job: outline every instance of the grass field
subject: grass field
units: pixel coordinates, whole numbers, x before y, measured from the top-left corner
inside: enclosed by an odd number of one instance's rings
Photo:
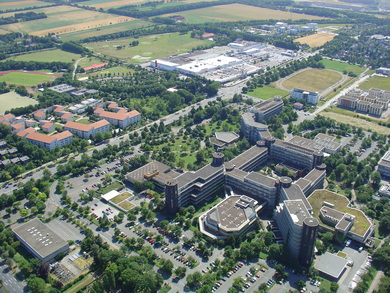
[[[289,92],[271,87],[267,86],[262,86],[264,87],[257,88],[253,91],[252,92],[248,92],[249,95],[266,100],[269,99],[274,98],[274,96],[279,95],[283,97],[289,95]]]
[[[336,36],[335,34],[327,33],[317,33],[311,35],[300,38],[294,40],[294,42],[298,42],[302,44],[306,44],[311,47],[316,47],[324,45],[326,43],[331,40]]]
[[[350,201],[345,197],[333,192],[326,190],[316,190],[313,194],[308,197],[308,200],[311,205],[313,209],[313,216],[319,220],[323,224],[319,216],[319,212],[321,208],[324,201],[334,204],[334,208],[339,211],[350,214],[355,216],[355,221],[351,231],[359,235],[363,235],[367,229],[370,225],[370,223],[362,211],[352,208],[348,207]]]
[[[356,74],[361,74],[365,69],[365,68],[361,66],[348,64],[348,63],[331,60],[327,59],[324,59],[320,62],[326,67],[324,68],[329,69],[336,70],[342,72],[345,70],[348,72],[352,72]]]
[[[359,88],[363,90],[368,90],[371,88],[378,88],[384,90],[390,91],[390,77],[373,76],[371,77],[360,85]]]
[[[41,74],[32,74],[27,72],[23,72],[21,71],[19,72],[11,72],[4,75],[0,76],[0,82],[6,82],[7,84],[11,84],[27,86],[32,86],[47,81],[51,81],[57,78],[53,75]]]
[[[0,4],[0,11],[12,10],[17,9],[22,9],[36,6],[37,7],[43,6],[47,6],[51,4],[46,2],[34,0],[25,0],[17,1],[13,0],[15,1],[1,1]]]
[[[129,47],[129,43],[136,39],[130,38],[126,38],[103,42],[99,42],[86,44],[86,47],[94,52],[99,54],[117,58],[134,63],[144,62],[150,59],[160,58],[189,51],[193,48],[200,45],[211,43],[213,41],[195,39],[191,38],[189,34],[181,35],[178,33],[170,33],[168,34],[156,35],[141,37],[137,39],[139,41],[139,45],[135,47]],[[126,46],[125,48],[118,50],[117,46]]]
[[[123,201],[117,205],[126,210],[129,210],[135,206],[135,205],[126,200],[124,201]]]
[[[81,55],[68,52],[66,52],[58,49],[56,50],[48,50],[37,52],[22,55],[11,57],[6,60],[25,61],[50,62],[58,61],[65,62],[73,62],[73,60],[76,60],[80,58],[80,56]]]
[[[94,28],[98,28],[117,23],[121,23],[132,20],[132,18],[121,16],[82,9],[70,6],[66,6],[58,6],[39,9],[34,10],[35,13],[43,12],[47,15],[47,19],[42,19],[25,22],[17,23],[1,26],[4,30],[14,31],[33,34],[33,35],[44,36],[50,33],[61,34],[84,30]],[[8,13],[1,15],[4,17],[12,15],[15,13]]]
[[[123,31],[130,30],[142,27],[146,27],[151,25],[151,23],[143,20],[133,20],[129,21],[110,25],[103,27],[96,28],[92,28],[81,31],[75,31],[70,33],[66,33],[61,35],[61,39],[64,41],[75,40],[79,40],[91,37],[103,35]]]
[[[5,111],[10,110],[14,108],[22,107],[30,105],[34,105],[38,103],[36,100],[27,97],[23,97],[14,92],[8,92],[10,93],[1,94],[0,97],[0,114],[4,114]]]
[[[131,196],[131,194],[127,192],[126,193],[120,194],[110,200],[111,201],[116,204],[120,203],[121,202]]]
[[[180,15],[186,18],[186,23],[196,23],[229,21],[241,21],[257,19],[275,19],[280,20],[289,19],[293,20],[306,19],[316,20],[314,19],[326,19],[324,18],[315,16],[292,13],[284,11],[275,10],[239,4],[229,4],[227,5],[222,5],[198,9],[185,11],[178,13],[174,13],[163,15],[162,16]]]
[[[342,123],[348,124],[356,127],[360,127],[366,130],[374,130],[380,134],[389,135],[390,135],[390,128],[378,125],[377,123],[370,122],[357,117],[353,117],[348,115],[345,115],[329,111],[323,111],[319,114],[322,116],[330,118]]]
[[[79,282],[72,286],[72,287],[65,291],[65,293],[72,293],[81,292],[81,288],[82,289],[87,285],[95,279],[90,275],[88,274],[86,277]]]
[[[288,79],[283,82],[283,86],[291,91],[293,88],[297,88],[304,89],[310,91],[321,91],[329,87],[340,80],[341,80],[341,75],[337,72],[320,69],[310,69],[301,72]]]

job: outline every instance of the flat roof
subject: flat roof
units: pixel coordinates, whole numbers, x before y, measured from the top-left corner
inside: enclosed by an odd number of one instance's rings
[[[238,139],[239,137],[239,135],[234,132],[215,132],[215,135],[216,139],[226,143],[231,143]]]
[[[335,279],[339,279],[344,271],[348,263],[348,260],[335,255],[328,252],[325,252],[325,253],[314,266],[317,270]]]
[[[170,166],[167,165],[163,163],[157,161],[153,161],[131,172],[126,175],[126,179],[131,182],[133,182],[137,181],[141,182],[145,180],[145,176],[151,178],[161,174],[168,174],[172,175],[166,177],[172,178],[178,177],[179,173],[172,171]]]
[[[256,145],[255,145],[236,157],[230,161],[228,163],[235,166],[235,167],[239,169],[243,167],[242,166],[252,160],[259,155],[265,152],[268,152],[268,149],[265,147],[260,147]]]
[[[120,194],[118,191],[114,190],[111,191],[103,195],[102,194],[102,198],[106,200],[107,201],[108,201],[114,198]]]
[[[29,246],[33,250],[43,259],[56,251],[64,246],[68,246],[68,242],[66,241],[57,234],[38,219],[35,218],[14,228],[13,227],[13,232]]]
[[[247,196],[242,195],[240,196],[232,196],[228,197],[213,208],[207,213],[208,219],[215,223],[222,229],[226,231],[229,230],[234,231],[242,228],[245,224],[249,224],[250,220],[256,217],[256,208],[258,205],[257,201]]]
[[[303,224],[303,222],[306,218],[310,218],[312,217],[306,207],[304,203],[301,199],[297,199],[299,200],[285,200],[283,203],[288,210],[290,215],[295,223],[301,225]]]

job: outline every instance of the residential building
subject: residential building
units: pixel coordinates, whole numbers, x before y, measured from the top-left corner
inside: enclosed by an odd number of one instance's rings
[[[114,126],[121,128],[123,128],[127,127],[132,124],[139,122],[141,118],[141,114],[136,110],[133,110],[129,112],[123,113],[118,113],[102,110],[104,111],[99,111],[100,113],[95,112],[95,113],[100,119],[104,119]]]
[[[42,131],[46,132],[47,133],[53,132],[55,130],[54,123],[48,122],[49,123],[45,123],[42,127]]]
[[[380,74],[388,76],[390,75],[390,68],[381,67],[377,69],[376,72],[378,74]]]
[[[45,112],[41,110],[36,110],[38,111],[35,111],[33,115],[34,117],[37,121],[44,120],[46,119],[46,114]]]
[[[100,133],[105,132],[110,130],[110,123],[106,120],[104,119],[91,124],[76,123],[78,122],[68,121],[64,126],[64,130],[67,130],[72,133],[80,137],[86,139],[90,139],[92,135],[93,136],[94,136],[98,133]]]
[[[36,145],[40,147],[44,147],[50,151],[56,147],[60,147],[60,148],[72,142],[72,135],[69,131],[65,131],[51,136],[33,132],[28,133],[25,137],[29,142]]]

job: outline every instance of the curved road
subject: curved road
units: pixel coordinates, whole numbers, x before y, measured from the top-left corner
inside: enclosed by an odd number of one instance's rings
[[[72,74],[72,78],[74,81],[75,77],[78,64],[81,60],[85,58],[86,57],[82,57],[76,61],[74,65],[74,69]]]

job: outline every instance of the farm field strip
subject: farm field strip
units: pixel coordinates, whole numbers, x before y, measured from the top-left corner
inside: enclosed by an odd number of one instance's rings
[[[258,19],[290,19],[294,20],[303,19],[326,19],[322,17],[293,13],[265,8],[256,7],[242,4],[229,4],[227,5],[222,5],[204,8],[185,11],[178,13],[173,13],[162,15],[161,16],[165,17],[179,14],[187,19],[187,22],[192,23],[203,22],[212,20],[219,21],[234,21]]]
[[[151,26],[151,23],[146,21],[140,20],[131,20],[133,21],[128,21],[120,23],[104,26],[106,27],[93,28],[81,31],[75,31],[70,33],[66,33],[61,35],[61,39],[64,41],[75,40],[80,40],[91,37],[97,36],[114,33],[143,27]]]
[[[35,0],[25,0],[23,1],[11,1],[1,2],[0,5],[0,9],[1,11],[17,9],[21,9],[28,8],[36,6],[36,7],[41,6],[47,6],[52,4],[53,3],[49,3]]]
[[[115,1],[107,0],[91,0],[93,1],[89,1],[83,2],[83,5],[85,5],[97,8],[97,9],[101,8],[106,9],[114,7],[118,7],[128,5],[132,5],[147,2],[144,0],[119,0]]]
[[[123,16],[119,16],[112,14],[103,13],[95,11],[88,11],[84,9],[61,5],[63,6],[57,6],[33,10],[38,13],[43,11],[48,17],[44,19],[40,19],[26,22],[17,23],[1,26],[1,28],[10,31],[15,31],[39,35],[50,33],[56,33],[63,32],[61,33],[76,31],[84,29],[97,28],[116,23],[132,20],[132,18]]]
[[[321,46],[330,41],[336,36],[336,34],[328,33],[318,33],[300,38],[294,40],[294,42],[299,42],[302,44],[306,44],[311,47],[316,47]]]
[[[61,34],[80,31],[93,28],[98,28],[110,25],[117,23],[121,23],[133,20],[133,18],[122,16],[115,16],[117,17],[108,18],[108,19],[92,21],[88,22],[84,22],[80,24],[76,24],[72,25],[57,27],[58,28],[49,29],[38,31],[31,33],[34,35],[41,36],[45,36],[48,34]]]

